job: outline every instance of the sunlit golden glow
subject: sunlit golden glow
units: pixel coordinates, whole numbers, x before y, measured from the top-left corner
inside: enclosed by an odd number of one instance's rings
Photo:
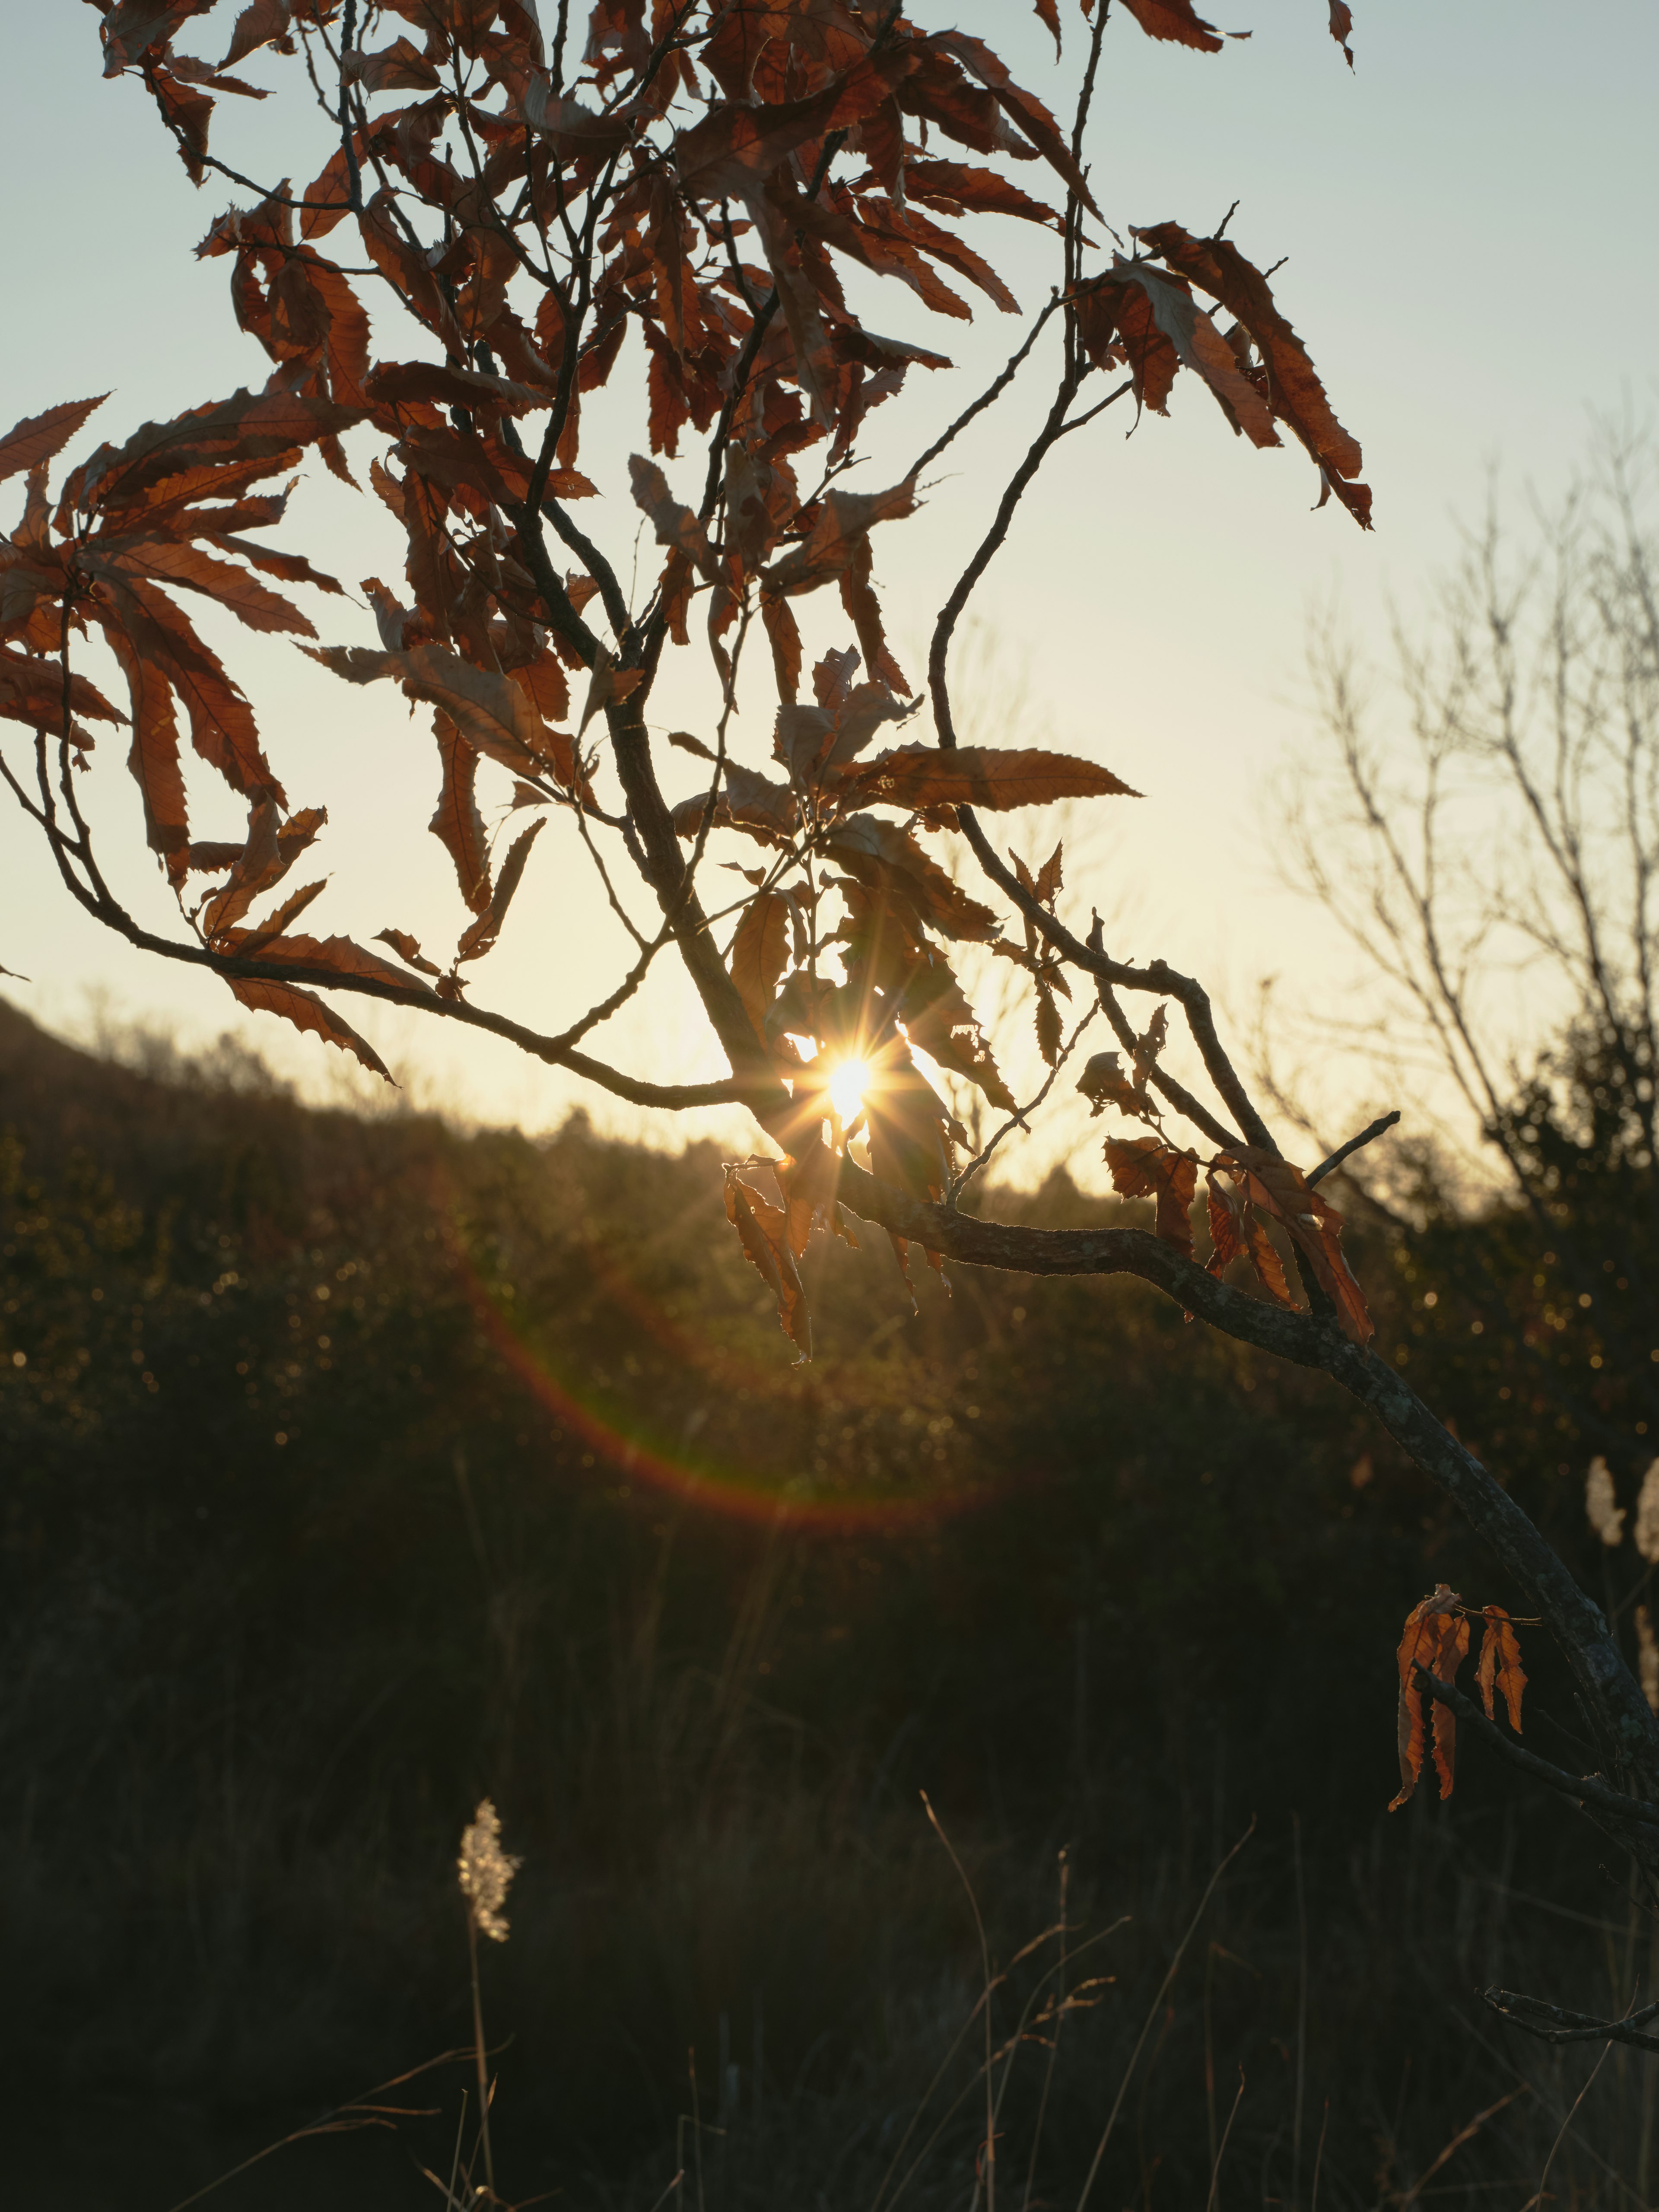
[[[840,1062],[834,1070],[829,1086],[830,1099],[836,1115],[844,1127],[851,1124],[859,1115],[866,1091],[872,1087],[875,1079],[875,1071],[863,1059],[851,1058]]]

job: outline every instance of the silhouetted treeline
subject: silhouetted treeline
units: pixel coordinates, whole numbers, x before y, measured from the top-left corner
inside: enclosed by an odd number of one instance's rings
[[[920,1273],[916,1317],[883,1237],[813,1247],[818,1358],[798,1367],[725,1220],[713,1149],[670,1157],[599,1139],[579,1116],[548,1141],[304,1109],[236,1055],[148,1074],[91,1060],[0,1008],[0,1452],[4,1453],[0,1831],[4,2058],[40,2094],[129,2092],[259,2110],[334,2100],[471,2034],[454,1842],[486,1791],[523,1858],[508,1945],[485,1961],[493,2030],[507,2036],[497,2133],[518,2187],[647,2205],[669,2178],[693,2045],[730,2203],[783,2201],[844,2160],[825,2203],[864,2204],[977,1987],[972,1922],[917,1798],[925,1787],[974,1877],[1004,1960],[1044,1922],[1062,1844],[1077,1922],[1135,1916],[1089,1971],[1118,1977],[1066,2033],[1038,2170],[1074,2191],[1157,1978],[1216,1860],[1256,1820],[1200,1936],[1109,2157],[1111,2204],[1200,2204],[1241,2063],[1249,2084],[1229,2143],[1237,2203],[1306,2192],[1328,2098],[1322,2203],[1370,2203],[1413,2183],[1458,2127],[1526,2075],[1533,2088],[1457,2155],[1463,2184],[1516,2172],[1552,2136],[1583,2073],[1486,2019],[1471,1989],[1497,1980],[1603,2008],[1647,1936],[1591,1838],[1474,1752],[1450,1808],[1420,1800],[1392,1820],[1394,1648],[1406,1609],[1437,1578],[1483,1602],[1511,1595],[1427,1486],[1340,1395],[1209,1335],[1136,1285]],[[1605,1563],[1581,1525],[1584,1457],[1633,1431],[1583,1307],[1557,1329],[1547,1226],[1510,1213],[1465,1221],[1437,1200],[1423,1237],[1363,1213],[1350,1240],[1393,1355],[1504,1474],[1598,1591]],[[1527,1642],[1540,1747],[1566,1756],[1575,1717],[1550,1650]],[[1632,2053],[1604,2075],[1632,2160],[1651,2136],[1652,2093]],[[913,2188],[971,2191],[973,2112],[964,2107]],[[1091,1207],[1065,1182],[986,1202],[1073,1221]],[[1010,2095],[1010,2142],[1031,2119],[1042,2056]]]

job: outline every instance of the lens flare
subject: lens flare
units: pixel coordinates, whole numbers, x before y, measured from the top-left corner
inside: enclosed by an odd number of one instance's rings
[[[867,1061],[855,1058],[842,1061],[833,1071],[829,1087],[830,1097],[836,1115],[843,1125],[850,1124],[860,1112],[865,1094],[875,1083],[875,1072]]]

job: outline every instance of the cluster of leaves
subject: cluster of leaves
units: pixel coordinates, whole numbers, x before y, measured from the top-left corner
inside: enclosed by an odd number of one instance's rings
[[[1097,1115],[1107,1105],[1158,1126],[1155,1133],[1131,1138],[1108,1137],[1103,1150],[1114,1188],[1122,1197],[1155,1200],[1155,1234],[1189,1258],[1194,1254],[1192,1214],[1200,1164],[1206,1168],[1206,1208],[1212,1250],[1206,1266],[1218,1278],[1237,1260],[1246,1261],[1253,1281],[1278,1305],[1293,1305],[1281,1257],[1265,1224],[1278,1223],[1295,1255],[1323,1291],[1350,1340],[1364,1346],[1375,1332],[1366,1302],[1341,1247],[1343,1217],[1292,1164],[1256,1145],[1234,1144],[1203,1162],[1196,1150],[1178,1148],[1164,1132],[1150,1081],[1167,1039],[1167,1015],[1161,1005],[1133,1048],[1128,1072],[1117,1051],[1097,1053],[1088,1061],[1078,1085]]]
[[[1526,1683],[1515,1626],[1504,1607],[1489,1605],[1474,1616],[1447,1584],[1442,1583],[1408,1614],[1397,1654],[1399,1680],[1397,1738],[1401,1786],[1389,1809],[1397,1809],[1411,1799],[1421,1774],[1425,1747],[1423,1674],[1451,1686],[1469,1650],[1472,1618],[1485,1621],[1477,1676],[1487,1721],[1494,1720],[1496,1695],[1504,1698],[1510,1728],[1520,1733],[1522,1694]],[[1456,1717],[1450,1705],[1434,1698],[1432,1724],[1433,1757],[1443,1798],[1451,1796],[1455,1784]]]
[[[127,722],[147,835],[191,933],[182,954],[216,968],[244,1005],[278,1014],[386,1072],[319,985],[503,1027],[466,1000],[467,969],[496,943],[550,811],[568,818],[639,950],[629,972],[568,1031],[531,1046],[644,1102],[671,1095],[574,1055],[578,1040],[629,998],[665,945],[679,947],[734,1073],[777,1151],[778,1205],[734,1176],[727,1209],[804,1351],[811,1329],[792,1281],[812,1225],[830,1226],[844,1131],[828,1105],[828,1076],[849,1058],[873,1071],[863,1119],[876,1176],[923,1201],[946,1196],[961,1132],[939,1071],[1018,1110],[949,958],[951,945],[988,946],[1030,973],[1042,1057],[1059,1065],[1066,963],[1037,923],[1055,915],[1062,860],[1020,874],[1023,947],[922,842],[993,811],[1133,793],[1104,767],[1044,750],[876,741],[920,706],[890,646],[874,580],[875,534],[917,511],[925,470],[979,403],[885,490],[847,489],[869,414],[950,362],[920,343],[878,335],[848,301],[845,275],[894,278],[933,315],[968,318],[958,281],[1008,313],[1020,306],[974,238],[996,216],[1054,236],[1062,282],[1010,369],[1059,313],[1066,410],[1089,376],[1122,368],[1139,403],[1163,413],[1177,369],[1189,368],[1255,445],[1298,438],[1335,497],[1369,525],[1358,452],[1262,276],[1228,240],[1160,223],[1094,273],[1085,223],[1103,222],[1080,155],[1105,14],[1085,0],[1089,60],[1071,134],[981,40],[854,0],[596,0],[580,43],[562,6],[551,46],[524,0],[252,0],[215,63],[174,43],[211,0],[102,8],[104,74],[143,83],[198,185],[226,167],[208,143],[217,95],[267,96],[229,72],[254,56],[302,67],[337,144],[299,192],[287,180],[214,220],[198,252],[228,262],[234,316],[273,363],[265,388],[190,410],[93,453],[49,497],[48,467],[97,402],[54,407],[0,441],[0,477],[27,477],[25,518],[0,556],[0,713],[36,732],[35,790],[5,771],[88,908],[156,950],[107,890],[75,791],[99,725]],[[371,946],[298,927],[325,882],[283,883],[325,827],[320,805],[291,811],[243,693],[185,615],[179,593],[201,594],[254,629],[288,635],[344,683],[391,683],[430,711],[439,836],[471,918],[447,960],[394,921]],[[379,646],[331,644],[267,577],[338,594],[337,580],[255,535],[284,521],[295,470],[309,451],[385,505],[405,548],[402,585],[364,579]],[[1248,1148],[1212,1170],[1211,1214],[1273,1297],[1289,1296],[1255,1211],[1282,1221],[1357,1335],[1360,1309],[1327,1208]],[[671,741],[708,766],[706,787],[672,811],[661,793],[645,710],[667,647],[689,645],[696,610],[725,702],[716,730]],[[757,619],[769,645],[777,699],[770,775],[727,753],[743,647]],[[635,605],[580,511],[604,491],[649,523],[663,561]],[[583,402],[634,377],[645,451],[628,456],[626,492],[583,447]],[[248,804],[242,844],[192,841],[178,716],[197,754]],[[693,879],[716,832],[756,845],[724,960]],[[1137,0],[1128,11],[1146,34],[1212,52],[1222,42],[1185,0]],[[1126,1188],[1170,1185],[1159,1232],[1171,1236],[1185,1169],[1148,1139],[1121,1148]],[[507,815],[532,813],[497,866],[479,796],[483,763],[511,779]],[[88,633],[107,645],[127,684],[125,715],[70,663]],[[818,594],[853,639],[807,665],[800,611]],[[656,898],[660,921],[636,924],[611,882],[609,838]],[[700,489],[683,499],[665,473],[689,432],[702,443]],[[338,233],[351,234],[368,267],[331,258]],[[1054,201],[1015,181],[1016,164],[1047,177]],[[1059,48],[1056,0],[1037,1]],[[578,564],[555,567],[550,532]]]

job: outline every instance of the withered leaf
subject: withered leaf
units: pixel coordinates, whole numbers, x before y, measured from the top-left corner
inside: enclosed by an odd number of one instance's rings
[[[925,851],[908,831],[872,814],[859,813],[842,819],[824,834],[825,850],[860,882],[901,891],[920,920],[948,938],[988,942],[996,935],[996,918],[989,909],[969,896]]]
[[[878,107],[915,65],[915,60],[896,42],[881,52],[867,55],[843,76],[804,99],[757,106],[736,102],[719,107],[675,139],[675,162],[684,188],[702,198],[738,198],[806,142],[848,127]]]
[[[475,794],[479,751],[462,738],[451,716],[441,708],[434,712],[434,725],[441,765],[441,782],[439,803],[428,827],[445,846],[454,864],[462,897],[476,915],[483,912],[489,902],[489,870],[487,840]]]
[[[1153,39],[1176,42],[1201,52],[1219,52],[1226,40],[1196,14],[1191,0],[1123,0],[1123,4],[1146,33]]]
[[[64,704],[64,672],[58,660],[27,655],[0,646],[0,715],[56,732],[60,727]],[[71,672],[69,704],[73,715],[117,724],[128,719],[107,702],[89,680],[76,672]]]
[[[288,37],[291,27],[290,0],[252,0],[240,13],[234,26],[229,46],[219,68],[228,69],[262,46]]]
[[[1421,1771],[1425,1750],[1424,1694],[1413,1671],[1419,1665],[1443,1680],[1452,1681],[1469,1644],[1468,1623],[1458,1610],[1462,1600],[1446,1584],[1441,1583],[1407,1615],[1398,1651],[1397,1746],[1401,1786],[1389,1809],[1398,1809],[1412,1797]],[[1450,1795],[1455,1779],[1455,1717],[1437,1702],[1435,1717],[1435,1757],[1443,1796]]]
[[[1051,988],[1039,976],[1036,990],[1035,1016],[1036,1036],[1040,1055],[1049,1067],[1057,1066],[1063,1038],[1063,1027],[1059,1009]]]
[[[378,1053],[332,1009],[313,992],[292,984],[264,979],[229,976],[225,979],[236,999],[251,1010],[269,1012],[285,1019],[301,1030],[319,1035],[327,1043],[354,1054],[365,1067],[391,1084],[393,1080]]]
[[[578,736],[584,734],[595,715],[629,699],[645,679],[642,668],[623,668],[606,647],[601,647],[593,667],[578,729]]]
[[[1506,1610],[1489,1605],[1483,1608],[1484,1629],[1477,1674],[1487,1719],[1494,1717],[1494,1689],[1504,1698],[1510,1727],[1517,1733],[1521,1732],[1522,1698],[1527,1679],[1522,1666],[1518,1639]]]
[[[436,977],[443,972],[437,965],[425,957],[416,939],[408,933],[392,927],[376,933],[377,940],[388,943],[407,963],[422,973]]]
[[[1104,1152],[1115,1190],[1125,1197],[1152,1196],[1156,1200],[1155,1233],[1190,1257],[1194,1249],[1190,1212],[1195,1193],[1198,1164],[1191,1156],[1176,1152],[1157,1136],[1106,1139]]]
[[[276,885],[314,841],[327,820],[325,809],[303,809],[283,822],[275,801],[266,798],[250,809],[248,835],[225,884],[208,897],[200,916],[204,933],[211,941],[243,917],[257,898]]]
[[[460,938],[457,951],[457,962],[477,959],[492,949],[498,938],[508,908],[523,875],[532,847],[545,825],[545,818],[534,821],[519,834],[501,868],[488,905]]]
[[[120,448],[103,447],[71,476],[66,493],[76,506],[96,502],[104,507],[136,502],[153,487],[191,470],[218,462],[276,458],[343,431],[362,419],[363,410],[281,389],[255,394],[242,389],[225,401],[190,410],[167,422],[145,424]]]
[[[1223,238],[1195,239],[1175,222],[1135,230],[1136,238],[1185,277],[1210,293],[1232,313],[1261,355],[1266,398],[1273,416],[1290,428],[1322,471],[1325,485],[1364,527],[1370,527],[1371,491],[1357,479],[1363,463],[1359,444],[1339,422],[1305,346],[1274,302],[1267,278],[1230,241]],[[1237,392],[1223,380],[1210,380],[1224,404],[1237,403]]]
[[[728,1219],[738,1231],[744,1252],[776,1300],[781,1327],[797,1346],[802,1361],[811,1360],[812,1342],[810,1311],[789,1239],[788,1218],[783,1209],[773,1206],[728,1167],[725,1184],[725,1203]]]
[[[730,963],[732,979],[757,1031],[764,1035],[764,1021],[788,957],[788,902],[776,892],[762,892],[745,907],[732,943]]]
[[[0,439],[0,481],[33,469],[53,457],[73,435],[89,416],[109,395],[106,393],[86,400],[60,404],[33,416],[21,420]]]
[[[507,379],[439,363],[409,362],[377,365],[363,383],[365,396],[379,405],[421,401],[432,404],[492,410],[514,416],[550,404],[550,393]]]
[[[315,636],[315,628],[300,609],[239,567],[210,555],[197,544],[139,539],[125,543],[112,558],[123,572],[174,587],[188,589],[210,598],[249,628],[258,631]]]
[[[1218,1163],[1243,1177],[1251,1201],[1280,1221],[1309,1261],[1320,1284],[1332,1300],[1345,1334],[1355,1343],[1364,1346],[1375,1332],[1364,1297],[1340,1244],[1344,1218],[1316,1190],[1309,1188],[1301,1171],[1291,1164],[1254,1146],[1239,1146],[1234,1155],[1221,1155]]]
[[[704,573],[711,571],[714,562],[702,525],[690,508],[673,499],[662,470],[655,464],[635,453],[629,459],[630,479],[635,502],[652,522],[659,544],[678,549]]]
[[[883,753],[845,772],[836,787],[855,805],[885,804],[912,810],[944,805],[969,805],[998,811],[1051,803],[1060,799],[1114,795],[1140,796],[1107,769],[1082,759],[1033,750],[961,747],[947,751],[918,744]]]

